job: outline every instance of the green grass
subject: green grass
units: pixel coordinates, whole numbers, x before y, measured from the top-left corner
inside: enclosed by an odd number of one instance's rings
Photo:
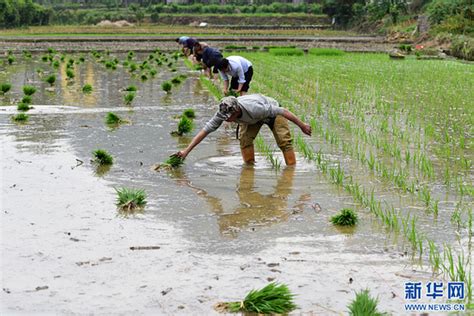
[[[354,226],[356,225],[358,221],[358,217],[356,213],[351,209],[342,209],[339,214],[335,215],[336,216],[331,217],[330,221],[335,225],[342,226]]]
[[[33,86],[28,85],[24,85],[26,86],[23,86],[23,91],[24,95],[28,96],[32,96],[37,90],[37,88]]]
[[[379,316],[388,315],[385,313],[380,313],[377,309],[378,300],[371,297],[369,291],[370,290],[364,290],[356,294],[356,298],[348,305],[349,315],[354,316]]]
[[[98,164],[101,165],[109,165],[113,164],[113,158],[106,150],[98,149],[93,152],[93,157],[94,157],[93,161]]]
[[[15,122],[21,122],[19,123],[27,122],[29,120],[29,116],[27,114],[23,113],[18,113],[20,114],[17,114],[13,116],[12,115],[12,120]]]
[[[88,94],[92,92],[93,90],[93,86],[90,84],[85,84],[82,88],[82,92],[86,94]]]
[[[304,51],[302,49],[298,48],[285,48],[281,47],[283,48],[271,48],[269,49],[269,53],[275,56],[302,56],[304,55]]]
[[[11,90],[12,86],[10,83],[1,83],[0,86],[0,95],[3,95]]]
[[[146,204],[146,192],[142,189],[137,189],[122,188],[118,189],[115,189],[117,193],[117,200],[116,204],[119,210],[130,213],[144,208]]]
[[[294,296],[285,284],[271,283],[261,289],[250,291],[246,296],[243,301],[226,303],[229,312],[235,313],[240,312],[245,312],[264,314],[286,314],[297,308],[296,304],[294,302]]]
[[[161,85],[162,89],[167,93],[169,93],[171,91],[172,87],[172,83],[169,81],[164,81]]]
[[[308,53],[315,56],[342,56],[346,53],[343,51],[338,49],[328,48],[312,48],[310,49],[309,49]]]

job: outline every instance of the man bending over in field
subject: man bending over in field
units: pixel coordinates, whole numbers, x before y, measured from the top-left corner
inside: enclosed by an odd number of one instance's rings
[[[292,140],[288,122],[290,120],[300,128],[304,134],[311,136],[311,127],[307,124],[303,122],[292,113],[286,109],[280,107],[277,101],[272,98],[257,94],[251,94],[238,97],[226,97],[222,99],[217,112],[205,125],[201,131],[196,135],[186,149],[180,151],[175,155],[184,159],[208,134],[218,129],[223,121],[240,123],[241,127],[239,135],[242,157],[245,163],[253,164],[255,160],[254,147],[253,142],[263,124],[267,124],[272,131],[279,148],[282,150],[286,165],[294,165],[296,161],[295,155],[292,144]]]

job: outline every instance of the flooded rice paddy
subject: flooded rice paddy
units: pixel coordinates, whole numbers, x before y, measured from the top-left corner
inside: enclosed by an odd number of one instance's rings
[[[297,313],[327,315],[346,313],[355,292],[367,288],[380,300],[379,309],[396,315],[403,314],[404,282],[413,280],[425,282],[440,279],[439,274],[434,276],[425,254],[412,254],[410,242],[400,233],[389,232],[366,208],[360,206],[348,192],[333,184],[314,162],[306,160],[299,152],[297,167],[276,169],[260,154],[255,166],[243,166],[233,126],[225,126],[211,135],[190,154],[182,168],[171,172],[154,172],[152,166],[188,144],[194,134],[216,111],[216,99],[202,86],[198,72],[191,71],[179,61],[174,72],[162,65],[155,77],[143,82],[122,69],[108,70],[88,55],[85,62],[75,66],[76,77],[72,83],[65,80],[65,65],[56,71],[36,57],[0,67],[0,82],[12,82],[12,91],[0,97],[0,139],[2,148],[1,265],[2,278],[1,313],[121,314],[213,314],[216,302],[241,300],[250,289],[263,287],[270,281],[285,282],[296,295]],[[454,231],[449,217],[457,204],[457,197],[448,195],[439,202],[440,212],[435,222],[430,216],[418,216],[418,224],[426,236],[464,251],[465,258],[473,258],[467,234]],[[355,166],[354,162],[335,150],[328,156],[355,170],[352,174],[365,183],[376,184],[375,196],[402,209],[421,210],[420,203],[410,196],[396,194],[394,188]],[[115,205],[116,187],[142,188],[146,191],[148,202],[143,212],[131,215],[118,212]],[[26,84],[37,86],[27,124],[15,124],[11,119],[22,96],[21,87]],[[356,228],[341,230],[330,224],[328,219],[344,207],[353,208],[359,212],[360,222]],[[175,137],[169,134],[176,129],[178,115],[188,107],[196,110],[195,130],[191,136]],[[93,150],[104,149],[113,155],[114,163],[109,170],[99,170],[90,162]],[[177,74],[187,74],[187,79],[168,94],[161,89],[161,83]],[[104,124],[105,113],[113,111],[131,122],[111,129]],[[132,83],[139,88],[131,106],[124,105],[122,89]],[[52,88],[42,80],[52,72],[61,74]],[[93,85],[93,93],[84,95],[81,90],[85,82]],[[270,145],[273,141],[270,131],[264,130],[264,137]],[[315,148],[324,147],[323,141],[318,139],[312,141]]]

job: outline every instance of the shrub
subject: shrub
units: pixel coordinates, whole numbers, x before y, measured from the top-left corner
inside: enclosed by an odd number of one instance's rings
[[[456,57],[472,61],[474,60],[474,39],[470,37],[464,36],[457,36],[453,39],[451,47],[452,55]]]
[[[0,94],[3,95],[11,90],[12,85],[9,83],[1,83],[0,86]]]
[[[330,221],[335,225],[342,226],[352,226],[356,225],[358,221],[358,217],[356,213],[351,209],[342,209],[340,213],[332,217],[331,217]]]
[[[36,87],[28,85],[24,85],[26,86],[23,86],[23,91],[25,95],[30,96],[34,94],[37,90]]]
[[[373,298],[369,296],[369,290],[364,290],[356,294],[356,298],[348,306],[349,311],[349,315],[354,316],[364,316],[368,315],[375,316],[382,316],[387,314],[379,312],[377,309],[378,300]]]
[[[167,93],[169,93],[171,91],[172,87],[172,83],[168,81],[164,81],[161,85],[162,89]]]
[[[269,53],[276,56],[300,56],[304,55],[304,51],[302,49],[296,48],[285,48],[281,47],[283,48],[271,48],[269,49]]]
[[[341,56],[345,54],[345,52],[341,50],[337,49],[329,48],[310,48],[308,52],[309,54],[319,56]]]
[[[98,149],[93,152],[94,162],[99,164],[100,165],[109,165],[113,164],[113,158],[107,151],[100,149]]]

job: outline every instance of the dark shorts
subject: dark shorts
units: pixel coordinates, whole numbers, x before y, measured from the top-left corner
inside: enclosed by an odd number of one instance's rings
[[[247,92],[249,88],[249,85],[252,79],[253,75],[253,68],[251,65],[248,69],[248,71],[244,73],[245,80],[246,82],[244,83],[242,88],[241,91]],[[238,77],[233,77],[231,81],[231,83],[230,88],[235,90],[238,89],[238,85],[239,85],[238,81]]]

